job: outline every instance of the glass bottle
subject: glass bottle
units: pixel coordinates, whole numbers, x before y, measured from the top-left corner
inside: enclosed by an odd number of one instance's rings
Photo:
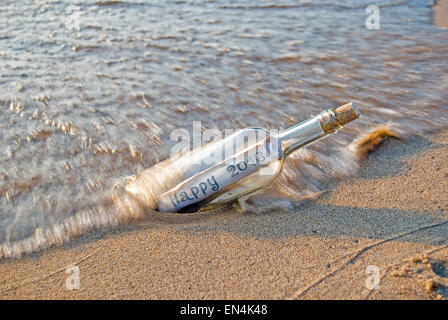
[[[218,141],[214,141],[175,159],[169,159],[145,171],[126,186],[125,190],[148,207],[163,212],[189,212],[212,208],[251,193],[268,185],[280,174],[285,158],[294,151],[326,136],[335,133],[345,125],[358,117],[359,113],[354,103],[350,102],[338,108],[325,110],[316,116],[280,132],[270,131],[260,128],[246,128]]]

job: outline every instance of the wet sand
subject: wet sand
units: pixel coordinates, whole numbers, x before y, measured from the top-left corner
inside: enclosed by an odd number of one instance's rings
[[[303,201],[296,209],[289,212],[271,210],[267,212],[255,213],[229,210],[225,213],[209,213],[190,215],[152,215],[142,222],[110,231],[103,231],[77,240],[63,247],[55,248],[17,260],[0,261],[0,297],[8,299],[132,299],[333,299],[448,299],[448,197],[448,132],[434,137],[412,137],[405,141],[386,139],[376,151],[372,152],[354,178],[337,183],[318,199]],[[80,290],[66,289],[66,267],[77,265],[80,271]],[[370,265],[378,266],[381,279],[378,289],[369,290],[366,286],[366,268]]]

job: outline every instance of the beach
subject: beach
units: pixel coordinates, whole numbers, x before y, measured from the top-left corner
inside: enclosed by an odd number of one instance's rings
[[[257,213],[230,211],[185,215],[151,215],[145,220],[109,231],[99,231],[65,245],[19,259],[9,259],[0,262],[0,297],[6,299],[349,299],[448,299],[448,238],[448,162],[448,132],[432,136],[412,136],[405,141],[387,138],[365,159],[359,172],[352,178],[337,182],[317,199],[303,201],[293,212],[273,211]],[[66,279],[71,275],[65,271],[71,266],[79,267],[79,289],[67,290]],[[377,290],[366,284],[368,266],[377,266],[380,278]]]
[[[448,299],[448,104],[448,0],[428,1],[378,0],[373,7],[371,1],[348,0],[343,2],[282,0],[206,1],[109,1],[87,0],[74,5],[71,0],[28,2],[5,0],[0,4],[0,195],[0,299],[372,299]],[[244,128],[260,128],[280,133],[324,111],[352,101],[359,105],[360,117],[329,137],[289,154],[276,181],[262,190],[216,210],[181,214],[157,212],[160,196],[191,175],[181,161],[170,167],[182,139],[189,151]]]

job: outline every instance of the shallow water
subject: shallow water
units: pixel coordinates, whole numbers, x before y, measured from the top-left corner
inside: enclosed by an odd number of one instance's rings
[[[339,134],[295,155],[286,164],[285,171],[276,184],[276,192],[265,191],[266,200],[259,207],[275,204],[288,211],[293,200],[321,190],[329,178],[351,174],[359,164],[359,158],[351,142],[367,133],[374,127],[388,122],[403,133],[418,131],[428,132],[446,126],[448,106],[448,30],[434,25],[433,1],[375,1],[380,8],[381,30],[367,30],[365,9],[371,1],[344,1],[342,6],[323,0],[293,1],[101,1],[4,1],[0,5],[0,228],[1,257],[37,250],[66,241],[95,227],[115,225],[143,215],[141,208],[135,209],[122,198],[111,197],[110,190],[124,178],[138,173],[167,157],[174,142],[169,140],[173,129],[183,128],[192,131],[192,120],[201,121],[204,128],[233,129],[251,126],[284,129],[328,107],[335,107],[352,100],[358,103],[362,117],[342,130]]]

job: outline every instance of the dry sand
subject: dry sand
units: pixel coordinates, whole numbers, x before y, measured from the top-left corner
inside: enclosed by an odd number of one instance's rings
[[[0,297],[9,299],[26,298],[101,299],[105,298],[180,299],[316,299],[448,299],[448,207],[448,133],[432,137],[414,137],[405,142],[391,139],[387,140],[369,156],[356,178],[345,180],[334,186],[319,199],[302,202],[295,212],[240,213],[235,210],[225,213],[208,213],[192,215],[151,215],[143,222],[106,232],[98,232],[75,241],[65,246],[16,260],[0,261]],[[66,268],[71,265],[80,267],[80,290],[66,290]],[[366,268],[370,265],[378,266],[381,278],[379,289],[369,290],[366,286]]]
[[[433,8],[434,12],[434,22],[438,27],[443,28],[448,28],[448,0],[438,0]]]

